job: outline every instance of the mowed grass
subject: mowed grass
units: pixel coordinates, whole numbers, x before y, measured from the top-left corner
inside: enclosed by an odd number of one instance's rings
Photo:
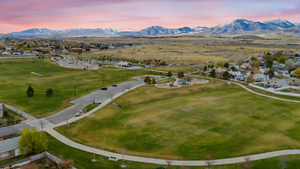
[[[161,89],[157,89],[153,87],[141,87],[126,94],[113,101],[123,106],[122,109],[110,104],[85,119],[71,124],[70,127],[63,126],[57,129],[60,133],[77,142],[98,148],[116,152],[120,152],[125,145],[128,154],[160,158],[185,159],[194,160],[203,158],[205,154],[210,154],[216,158],[226,158],[278,150],[296,148],[300,148],[299,126],[300,120],[300,109],[299,104],[280,101],[251,94],[236,85],[230,89],[226,83],[212,80],[209,84],[201,85],[195,85],[174,90]]]
[[[142,70],[126,70],[122,69],[118,70],[85,70],[67,69],[51,63],[49,59],[23,59],[12,59],[4,60],[4,59],[0,61],[0,101],[18,108],[38,118],[44,117],[53,114],[72,105],[67,103],[75,98],[75,92],[74,87],[76,84],[76,96],[77,98],[99,89],[103,86],[103,77],[104,79],[104,86],[109,86],[116,83],[120,83],[127,80],[127,73],[130,81],[133,76],[144,74]],[[35,91],[33,99],[28,99],[26,92],[29,85],[33,87]],[[46,90],[50,88],[54,89],[54,93],[52,98],[46,98]],[[33,75],[31,72],[38,73],[45,76]],[[157,74],[159,73],[153,72],[151,74]]]
[[[177,66],[163,67],[147,68],[148,69],[152,69],[162,71],[170,71],[174,73],[174,72],[178,73],[176,72],[180,72],[184,71],[182,72],[187,73],[191,71],[198,71],[200,65],[195,65],[197,66],[192,65],[190,66],[184,65],[180,65],[182,66]]]

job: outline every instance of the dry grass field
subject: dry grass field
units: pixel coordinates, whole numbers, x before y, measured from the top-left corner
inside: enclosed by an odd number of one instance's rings
[[[264,49],[254,48],[240,48],[233,46],[216,46],[210,45],[208,46],[204,45],[182,44],[177,44],[157,45],[152,45],[136,47],[115,50],[105,51],[97,53],[86,54],[80,55],[83,57],[98,57],[102,55],[110,55],[114,58],[131,59],[143,60],[146,59],[162,59],[174,63],[200,62],[204,63],[215,62],[218,60],[234,61],[245,58],[250,55],[258,55],[263,53]]]

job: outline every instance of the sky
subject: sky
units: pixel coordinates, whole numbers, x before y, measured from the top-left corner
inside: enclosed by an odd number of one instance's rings
[[[186,26],[190,27],[205,26],[215,26],[219,24],[232,21],[236,19],[246,19],[256,21],[263,21],[273,19],[286,19],[292,22],[300,21],[300,0],[1,0],[0,13],[0,33],[6,33],[25,30],[32,28],[46,28],[56,30],[78,28],[101,28],[126,29],[131,28],[138,30],[157,25],[170,28],[177,28]]]

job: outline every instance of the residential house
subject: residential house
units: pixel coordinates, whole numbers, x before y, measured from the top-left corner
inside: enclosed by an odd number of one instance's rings
[[[273,87],[275,88],[279,88],[289,86],[289,82],[293,80],[289,79],[281,79],[275,78],[270,80],[269,80],[268,84]]]
[[[0,118],[3,117],[3,106],[1,102],[0,105]]]
[[[28,50],[24,51],[23,55],[29,56],[27,55],[32,55],[32,52],[30,51],[26,51]]]
[[[273,55],[277,53],[278,52],[274,51],[270,53]]]
[[[3,160],[4,160],[18,156],[22,155],[21,154],[21,153],[18,142],[20,138],[21,137],[16,137],[14,138],[8,139],[0,142],[0,159]]]
[[[130,67],[132,64],[129,62],[119,62],[118,65],[118,67]]]
[[[260,73],[258,74],[254,74],[253,77],[256,82],[260,82],[265,80],[266,79],[266,75]]]
[[[235,80],[246,81],[247,78],[250,74],[250,72],[244,71],[239,71],[237,75],[235,76]]]
[[[248,63],[243,63],[240,67],[240,68],[245,69],[251,68],[252,66]]]
[[[227,68],[225,67],[219,67],[214,71],[217,73],[222,73],[227,71]]]

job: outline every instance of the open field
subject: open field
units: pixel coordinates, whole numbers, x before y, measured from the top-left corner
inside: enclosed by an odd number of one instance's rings
[[[223,43],[216,46],[210,45],[201,45],[174,43],[172,44],[167,44],[159,45],[159,44],[143,46],[127,48],[105,51],[100,51],[97,53],[93,53],[78,55],[73,55],[76,57],[94,57],[98,58],[102,55],[108,55],[114,58],[125,59],[134,59],[138,60],[153,59],[161,59],[166,61],[169,63],[197,63],[198,67],[204,65],[208,63],[213,63],[219,60],[225,60],[229,62],[233,62],[241,59],[245,59],[250,56],[257,56],[263,54],[264,51],[292,50],[296,51],[300,50],[296,47],[289,46],[271,45],[264,44],[242,43],[237,44],[233,43]]]
[[[111,104],[108,105],[94,114],[67,127],[65,126],[56,129],[61,133],[71,139],[80,143],[107,150],[118,152],[126,145],[127,154],[161,158],[187,159],[191,160],[202,159],[205,154],[210,153],[216,158],[225,158],[258,153],[275,150],[295,148],[300,148],[300,138],[297,134],[300,130],[298,126],[300,109],[298,104],[279,101],[251,94],[239,87],[229,88],[226,83],[213,81],[209,84],[201,85],[195,85],[174,90],[157,89],[153,87],[141,87],[118,98],[113,102],[124,106],[121,109]]]
[[[76,96],[79,97],[96,90],[99,90],[103,85],[103,77],[104,79],[104,86],[108,86],[116,83],[120,83],[127,80],[127,72],[128,74],[128,79],[131,80],[133,76],[144,74],[142,70],[126,70],[122,69],[118,70],[85,70],[67,69],[51,63],[48,59],[24,59],[2,59],[0,67],[0,101],[18,108],[38,118],[44,117],[55,113],[70,106],[68,102],[75,98],[75,93],[74,86],[77,85],[76,92],[77,92]],[[27,89],[30,84],[33,87],[35,91],[33,99],[28,99],[26,93]],[[54,93],[52,98],[47,98],[45,93],[48,88],[53,88]],[[32,72],[41,74],[45,76],[38,76],[30,72]],[[153,72],[151,74],[157,74],[159,73]]]
[[[175,73],[180,72],[182,71],[186,73],[189,71],[199,71],[197,70],[201,67],[200,66],[199,64],[195,65],[191,65],[187,66],[187,65],[176,66],[164,67],[160,67],[148,68],[146,69],[151,69],[163,71],[166,71],[177,72]]]

